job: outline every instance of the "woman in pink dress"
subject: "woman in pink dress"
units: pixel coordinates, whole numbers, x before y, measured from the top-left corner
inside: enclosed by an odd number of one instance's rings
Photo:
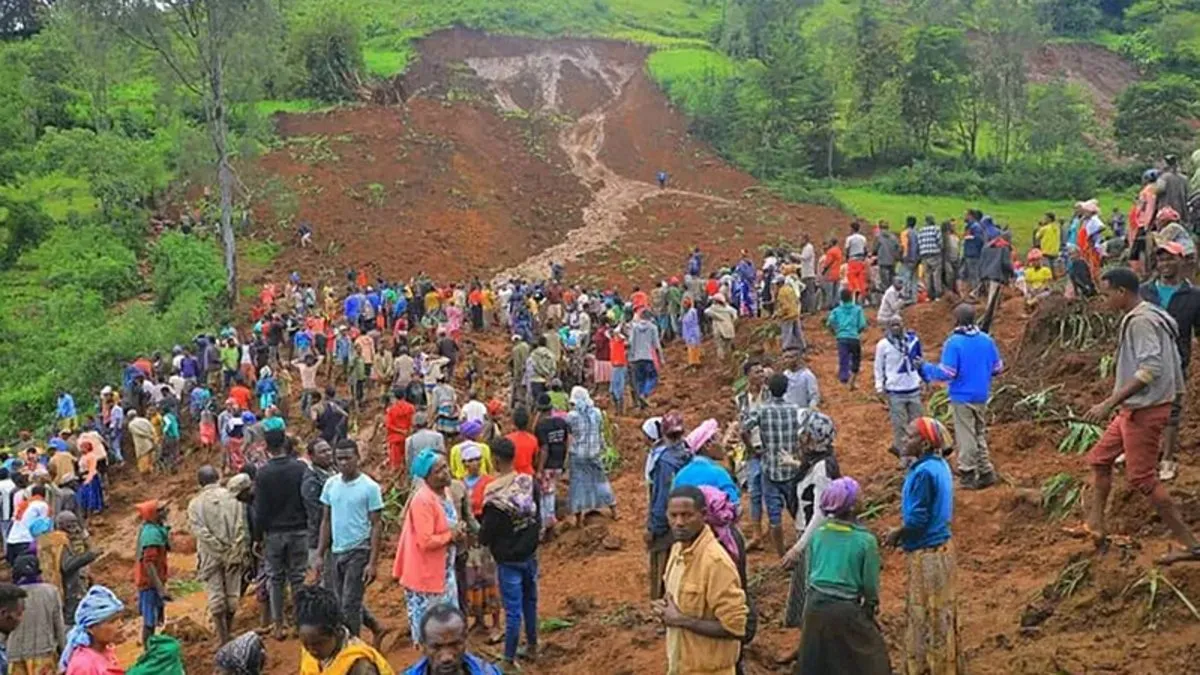
[[[96,585],[89,590],[76,609],[74,626],[66,635],[66,644],[59,662],[59,670],[67,675],[123,675],[124,671],[119,665],[114,648],[121,640],[120,616],[125,607],[112,591],[105,587]]]

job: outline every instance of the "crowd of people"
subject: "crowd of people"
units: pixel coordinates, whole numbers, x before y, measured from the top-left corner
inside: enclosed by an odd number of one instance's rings
[[[54,433],[45,442],[24,431],[0,464],[0,528],[14,585],[0,585],[0,631],[8,635],[0,663],[15,674],[101,675],[114,665],[123,601],[90,579],[89,519],[110,507],[109,488],[131,454],[140,479],[179,471],[187,454],[204,455],[185,517],[217,642],[215,667],[229,674],[263,673],[267,636],[300,638],[302,674],[391,675],[383,641],[400,627],[368,608],[367,593],[383,564],[386,520],[398,529],[390,576],[404,595],[409,640],[423,652],[409,673],[494,673],[539,658],[539,548],[596,512],[615,521],[622,515],[607,474],[618,458],[609,415],[643,415],[649,598],[665,633],[669,673],[739,673],[759,620],[748,574],[748,553],[766,548],[791,575],[784,626],[803,629],[795,650],[780,656],[800,672],[890,673],[894,669],[877,622],[882,544],[904,550],[907,568],[902,673],[965,673],[965,649],[958,638],[952,517],[955,490],[988,490],[999,478],[987,444],[988,400],[1005,363],[990,331],[1004,286],[1015,286],[1032,307],[1052,293],[1086,298],[1102,291],[1121,319],[1114,394],[1086,413],[1097,424],[1114,419],[1088,458],[1096,489],[1083,532],[1105,543],[1104,505],[1118,460],[1184,548],[1162,561],[1200,560],[1200,547],[1161,482],[1173,478],[1191,342],[1200,320],[1200,293],[1193,288],[1195,250],[1170,163],[1150,173],[1128,219],[1104,225],[1095,201],[1080,202],[1067,224],[1047,213],[1022,264],[1008,230],[980,211],[967,211],[964,224],[910,216],[900,233],[854,220],[843,241],[828,239],[820,256],[807,234],[794,251],[778,247],[706,268],[705,253],[696,246],[678,274],[627,294],[566,282],[562,265],[552,265],[546,279],[438,284],[423,274],[401,283],[352,269],[341,288],[300,279],[263,286],[244,330],[229,326],[163,353],[136,357],[82,414],[70,392],[59,392]],[[857,389],[869,308],[883,333],[873,351],[873,382],[892,426],[886,447],[904,473],[900,526],[879,539],[858,520],[863,490],[837,460],[837,427],[809,364],[802,318],[819,312],[837,347],[839,384]],[[170,503],[138,502],[134,576],[145,672],[166,673],[180,660],[178,642],[161,634],[171,596]],[[655,400],[668,345],[682,342],[687,374],[723,363],[744,373],[724,427],[715,419],[693,420]],[[951,297],[955,325],[934,361],[904,318],[911,304]],[[773,325],[772,345],[734,364],[736,338],[749,318]],[[236,636],[236,611],[247,588],[255,587],[260,629]],[[953,433],[921,403],[930,386],[946,385]],[[471,633],[501,647],[498,667],[467,648]],[[377,419],[384,451],[378,466],[362,433]],[[505,363],[485,355],[490,332],[509,340]],[[796,529],[784,535],[785,512]]]

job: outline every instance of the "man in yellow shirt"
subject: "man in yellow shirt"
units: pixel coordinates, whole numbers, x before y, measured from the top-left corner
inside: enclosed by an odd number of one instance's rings
[[[669,497],[667,516],[674,542],[664,571],[665,597],[654,602],[654,610],[667,629],[668,675],[734,675],[741,652],[741,639],[746,633],[748,613],[747,600],[738,571],[730,555],[705,522],[706,504],[704,493],[694,486],[684,486],[673,489]]]
[[[1035,232],[1035,248],[1041,251],[1047,265],[1047,269],[1053,273],[1058,269],[1056,265],[1061,248],[1061,227],[1054,213],[1048,211]]]

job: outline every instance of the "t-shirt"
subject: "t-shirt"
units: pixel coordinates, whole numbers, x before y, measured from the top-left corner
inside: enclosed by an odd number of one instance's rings
[[[535,428],[535,434],[540,447],[544,448],[547,455],[544,468],[551,469],[563,469],[567,450],[567,439],[570,428],[569,424],[563,417],[547,416],[540,419]]]
[[[1025,269],[1025,277],[1028,288],[1032,290],[1039,290],[1049,285],[1053,280],[1053,274],[1050,268],[1045,266],[1038,268],[1030,267]]]
[[[251,392],[246,386],[236,385],[229,389],[228,396],[236,401],[243,411],[251,409]]]
[[[539,447],[538,438],[529,432],[517,430],[510,433],[505,437],[515,445],[515,455],[513,465],[515,472],[532,475],[536,472],[533,461]]]
[[[483,421],[487,415],[487,407],[481,402],[473,399],[463,406],[461,412],[461,417],[463,421]]]
[[[1167,308],[1176,292],[1180,289],[1180,285],[1171,286],[1156,282],[1156,286],[1160,300],[1162,308]]]
[[[335,554],[368,547],[371,532],[370,513],[382,511],[383,503],[380,487],[374,480],[365,474],[361,474],[348,483],[340,474],[336,474],[325,482],[320,498],[321,504],[330,507],[332,542],[332,550]]]
[[[848,258],[854,260],[861,260],[866,258],[867,254],[867,242],[866,237],[859,233],[853,233],[847,237],[845,244],[845,251]]]
[[[627,356],[627,342],[622,338],[615,338],[610,341],[610,361],[614,367],[624,367],[628,365]]]
[[[1041,226],[1036,232],[1040,249],[1044,255],[1051,257],[1057,257],[1061,249],[1061,231],[1059,222],[1052,222]]]

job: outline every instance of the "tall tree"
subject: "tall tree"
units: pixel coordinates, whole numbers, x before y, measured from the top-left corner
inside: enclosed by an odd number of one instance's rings
[[[52,4],[54,0],[0,0],[0,38],[27,37],[36,33],[41,29],[43,20],[43,12]]]
[[[1081,91],[1061,77],[1044,85],[1034,85],[1030,90],[1026,142],[1029,152],[1041,157],[1049,156],[1079,148],[1084,146],[1084,134],[1091,120],[1091,108]]]
[[[1041,38],[1041,29],[1036,19],[1032,0],[983,0],[973,5],[973,11],[966,18],[975,37],[972,44],[974,55],[972,68],[978,75],[982,95],[980,101],[986,108],[987,117],[994,127],[1000,139],[1000,159],[1005,165],[1009,162],[1017,131],[1027,103],[1027,55],[1039,45]]]
[[[895,119],[895,109],[882,111],[883,115],[876,114],[881,98],[885,93],[886,86],[896,75],[900,59],[897,41],[887,28],[881,0],[859,0],[855,20],[855,47],[854,74],[857,96],[854,113],[858,128],[865,135],[868,155],[874,161],[880,152],[886,150],[891,141],[889,117]]]
[[[182,86],[201,101],[209,133],[216,157],[220,199],[220,230],[226,270],[226,301],[232,309],[237,297],[236,243],[232,220],[234,183],[228,125],[230,62],[237,57],[235,45],[268,38],[276,32],[270,27],[276,19],[275,8],[271,0],[106,0],[110,5],[105,14],[117,29],[136,44],[156,55]]]
[[[1155,80],[1141,81],[1129,86],[1118,98],[1116,116],[1114,120],[1114,134],[1121,154],[1152,161],[1168,153],[1180,154],[1185,150],[1190,150],[1196,135],[1190,123],[1200,112],[1200,87],[1186,76],[1171,74]]]
[[[906,37],[901,89],[902,111],[919,148],[928,153],[935,128],[948,123],[958,106],[964,90],[965,65],[967,61],[965,38],[961,31],[943,26],[920,26],[909,30]]]

